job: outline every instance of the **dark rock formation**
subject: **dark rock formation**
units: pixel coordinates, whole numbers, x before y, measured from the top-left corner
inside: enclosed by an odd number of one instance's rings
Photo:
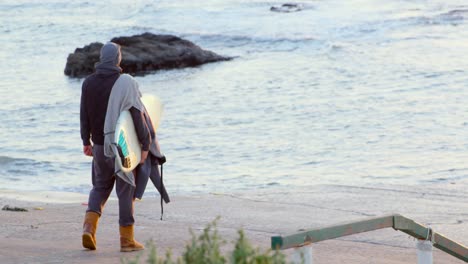
[[[2,209],[2,210],[7,211],[11,211],[24,212],[28,212],[28,210],[24,208],[16,207],[10,207],[9,205],[5,205]]]
[[[111,41],[121,45],[122,57],[121,65],[123,72],[135,75],[143,75],[157,70],[190,67],[194,67],[205,63],[230,60],[231,58],[218,55],[213,52],[204,50],[191,42],[172,35],[157,35],[149,33],[143,33],[145,34],[128,37],[123,37],[113,38]],[[77,48],[74,53],[70,54],[67,59],[67,63],[64,72],[67,75],[73,77],[82,77],[93,73],[95,63],[99,61],[100,50],[103,45],[102,43],[92,43],[82,48]]]
[[[69,54],[64,72],[66,75],[74,77],[82,77],[94,72],[94,67],[95,63],[99,61],[100,54],[100,50],[103,45],[104,44],[95,42],[88,45],[83,48],[77,48],[73,54]]]
[[[285,13],[296,12],[301,11],[303,8],[304,7],[300,4],[288,3],[286,3],[280,6],[272,6],[270,9],[270,11],[277,12]]]

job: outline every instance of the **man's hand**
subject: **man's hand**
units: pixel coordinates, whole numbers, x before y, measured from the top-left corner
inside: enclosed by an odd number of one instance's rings
[[[90,156],[92,157],[93,155],[92,150],[92,146],[90,145],[87,145],[83,146],[83,152],[86,156]]]
[[[141,153],[141,157],[140,164],[144,164],[148,156],[149,151],[142,151]]]
[[[160,166],[161,165],[165,163],[166,162],[166,158],[163,154],[161,158],[158,158],[158,162]]]

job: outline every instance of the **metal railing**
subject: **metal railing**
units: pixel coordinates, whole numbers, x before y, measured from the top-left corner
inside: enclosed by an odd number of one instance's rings
[[[433,231],[430,227],[426,227],[410,219],[398,214],[390,215],[341,224],[305,231],[298,233],[285,236],[275,236],[271,237],[271,249],[285,249],[303,247],[322,241],[369,231],[392,227],[393,229],[401,231],[414,237],[420,240],[421,244],[424,241],[429,242],[430,252],[430,260],[424,261],[420,260],[423,258],[429,259],[418,252],[418,257],[419,263],[432,263],[432,245],[437,248],[463,261],[468,262],[468,247],[447,238],[439,233]],[[418,243],[418,249],[420,248]],[[311,255],[311,252],[307,254]]]

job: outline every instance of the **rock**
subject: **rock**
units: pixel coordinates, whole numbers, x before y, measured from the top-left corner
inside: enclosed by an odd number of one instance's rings
[[[24,212],[28,212],[28,210],[24,208],[16,207],[10,207],[9,205],[5,205],[2,209],[2,210],[7,211],[11,211]]]
[[[286,3],[280,6],[272,6],[270,9],[270,11],[277,12],[286,13],[293,12],[297,12],[302,10],[303,8],[304,7],[300,4],[288,3]]]
[[[113,38],[111,41],[121,45],[122,57],[121,65],[123,72],[135,75],[142,75],[162,69],[169,69],[189,67],[194,67],[206,63],[229,60],[233,58],[221,56],[213,52],[202,49],[191,42],[172,35],[157,35],[150,33],[144,33],[144,34],[127,37],[121,37]],[[69,54],[64,72],[67,75],[73,77],[83,77],[94,72],[94,64],[99,61],[100,50],[103,45],[102,43],[92,43],[82,48],[77,48],[74,53]]]
[[[83,48],[77,48],[73,54],[69,54],[64,72],[66,76],[79,77],[85,76],[94,72],[94,64],[99,61],[100,50],[103,45],[102,43],[96,43],[92,43],[88,45]]]

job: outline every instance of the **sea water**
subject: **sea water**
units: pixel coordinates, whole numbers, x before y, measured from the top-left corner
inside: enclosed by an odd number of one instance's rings
[[[91,159],[83,155],[79,129],[79,108],[82,79],[66,77],[63,72],[68,54],[92,42],[105,42],[116,36],[128,36],[147,32],[180,36],[204,48],[236,59],[192,68],[160,71],[136,78],[142,92],[158,95],[164,104],[164,114],[158,133],[160,145],[168,160],[164,167],[165,182],[172,193],[225,192],[274,188],[293,188],[322,184],[335,184],[369,186],[385,184],[428,185],[440,182],[459,183],[468,180],[468,3],[460,0],[321,0],[296,2],[304,8],[300,12],[284,13],[271,12],[270,8],[285,3],[280,1],[234,0],[186,1],[165,0],[161,1],[111,1],[1,0],[0,8],[0,189],[87,192],[91,185]]]

